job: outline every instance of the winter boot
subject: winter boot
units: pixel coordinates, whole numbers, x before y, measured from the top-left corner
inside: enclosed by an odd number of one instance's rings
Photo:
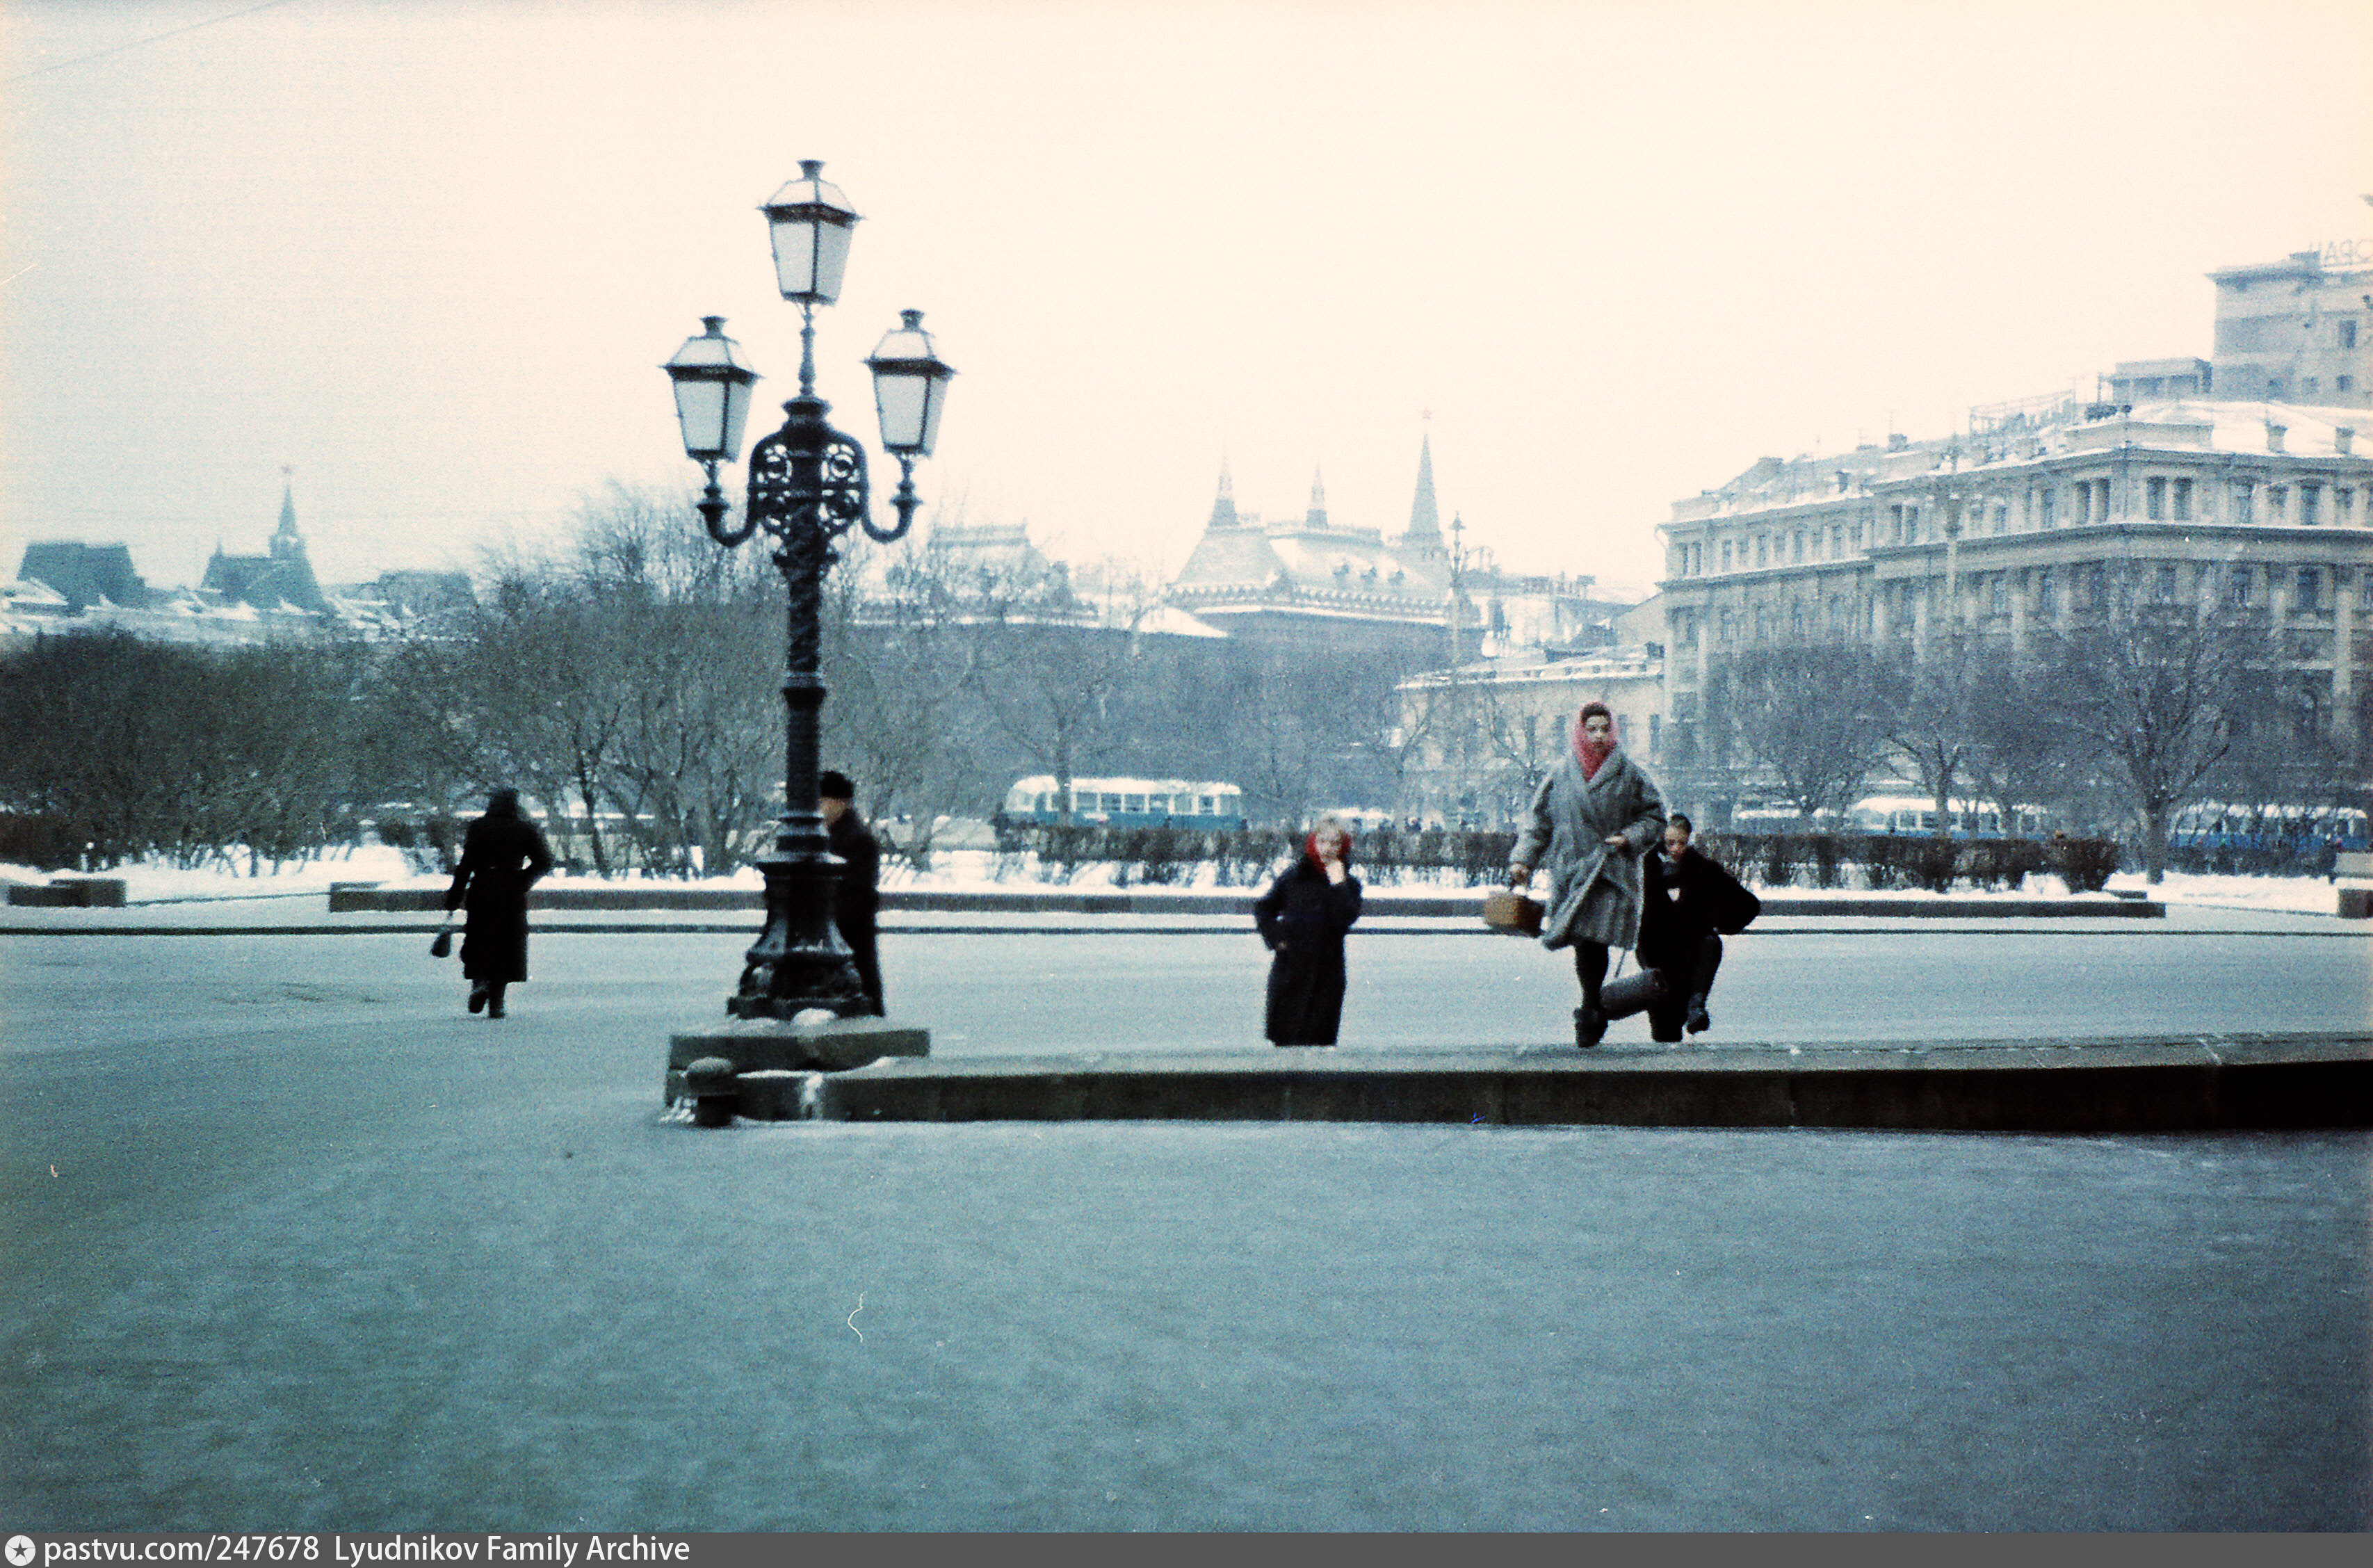
[[[1711,1027],[1711,1019],[1707,1008],[1707,995],[1701,991],[1691,996],[1689,1002],[1686,1025],[1688,1033],[1698,1034],[1705,1032]]]
[[[473,1015],[481,1012],[487,1004],[487,992],[485,985],[473,985],[469,994],[468,1002],[468,1010]]]
[[[1596,1008],[1586,1006],[1574,1010],[1577,1048],[1586,1049],[1596,1046],[1604,1036],[1607,1025],[1607,1014]]]

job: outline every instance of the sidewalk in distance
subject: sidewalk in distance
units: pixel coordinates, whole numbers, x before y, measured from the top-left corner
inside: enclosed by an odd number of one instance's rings
[[[1204,893],[1155,890],[1105,891],[938,891],[891,888],[880,895],[883,912],[1224,915],[1250,919],[1256,892]],[[1943,896],[1924,892],[1817,898],[1771,894],[1761,899],[1764,917],[2164,918],[2167,907],[2159,901],[2121,895],[2087,897]],[[754,889],[679,887],[637,883],[614,886],[537,888],[530,895],[530,910],[762,910],[764,893]],[[445,890],[337,883],[328,893],[332,914],[441,909]],[[1441,895],[1369,894],[1363,906],[1369,916],[1480,919],[1483,894],[1465,891]]]
[[[1176,1119],[2110,1132],[2373,1126],[2373,1034],[2300,1034],[2065,1041],[1945,1041],[1707,1048],[1486,1049],[1447,1053],[1292,1048],[1266,1060],[1222,1053],[1120,1053],[991,1059],[888,1059],[842,1073],[754,1072],[738,1079],[739,1114],[755,1119],[926,1121]],[[662,1094],[672,1104],[681,1095],[681,1076],[671,1071]]]

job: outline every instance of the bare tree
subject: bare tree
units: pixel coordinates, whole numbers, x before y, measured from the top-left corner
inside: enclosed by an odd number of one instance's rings
[[[1981,675],[1979,649],[1972,640],[1955,633],[1937,640],[1923,658],[1906,665],[1873,664],[1876,712],[1886,744],[1907,765],[1935,805],[1935,837],[1949,837],[1954,822],[1953,802],[1975,749],[1977,689]]]
[[[1706,696],[1709,718],[1718,728],[1719,744],[1741,753],[1766,773],[1776,792],[1806,819],[1849,805],[1885,753],[1886,743],[1872,655],[1850,643],[1757,648],[1727,662],[1716,675]]]
[[[969,624],[976,642],[970,670],[975,690],[1000,732],[1055,777],[1061,822],[1073,819],[1072,778],[1103,740],[1108,708],[1137,657],[1140,628],[1156,604],[1153,589],[1140,580],[1122,580],[1093,600],[1074,591],[1067,570],[1058,566],[1047,570],[981,575]]]
[[[2174,604],[2118,604],[2097,624],[2078,628],[2056,644],[2052,661],[2060,716],[2115,782],[2142,826],[2146,875],[2153,884],[2163,879],[2169,822],[2227,760],[2254,713],[2272,705],[2280,652],[2265,622],[2247,611]]]
[[[824,618],[824,671],[830,696],[823,714],[824,747],[859,783],[871,813],[880,821],[906,816],[894,846],[916,864],[928,865],[937,823],[943,816],[980,811],[994,793],[986,716],[974,692],[973,667],[983,648],[967,631],[968,607],[957,566],[934,539],[927,536],[894,551],[843,546],[849,556],[828,580]]]

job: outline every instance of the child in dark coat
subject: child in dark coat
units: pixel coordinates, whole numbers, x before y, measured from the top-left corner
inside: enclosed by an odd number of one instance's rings
[[[1339,820],[1324,818],[1306,838],[1303,853],[1254,906],[1258,933],[1274,955],[1267,992],[1266,1036],[1277,1047],[1336,1045],[1346,983],[1344,938],[1362,910],[1362,885],[1348,871],[1349,834]]]
[[[1677,812],[1667,818],[1663,854],[1647,856],[1643,865],[1643,906],[1636,953],[1641,967],[1665,975],[1666,1000],[1650,1006],[1651,1037],[1667,1044],[1680,1040],[1684,1024],[1690,1035],[1711,1028],[1707,1001],[1724,951],[1719,933],[1741,931],[1760,911],[1759,900],[1719,864],[1691,847],[1692,824]]]

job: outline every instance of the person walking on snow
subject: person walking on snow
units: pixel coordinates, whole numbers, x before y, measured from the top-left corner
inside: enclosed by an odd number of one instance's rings
[[[468,909],[460,955],[464,976],[472,984],[467,1009],[493,1019],[504,1018],[506,987],[528,979],[528,893],[532,884],[552,870],[553,858],[540,829],[521,815],[517,790],[502,786],[490,793],[485,813],[466,828],[462,855],[444,899],[444,910]]]
[[[1655,784],[1619,744],[1612,713],[1604,702],[1591,701],[1578,711],[1571,749],[1537,789],[1512,856],[1508,883],[1520,890],[1528,885],[1536,866],[1549,872],[1550,885],[1540,941],[1549,950],[1572,946],[1582,995],[1574,1018],[1577,1047],[1591,1048],[1603,1037],[1608,1022],[1600,1001],[1609,947],[1631,949],[1637,944],[1642,905],[1641,858],[1657,842],[1666,824],[1665,803]]]

